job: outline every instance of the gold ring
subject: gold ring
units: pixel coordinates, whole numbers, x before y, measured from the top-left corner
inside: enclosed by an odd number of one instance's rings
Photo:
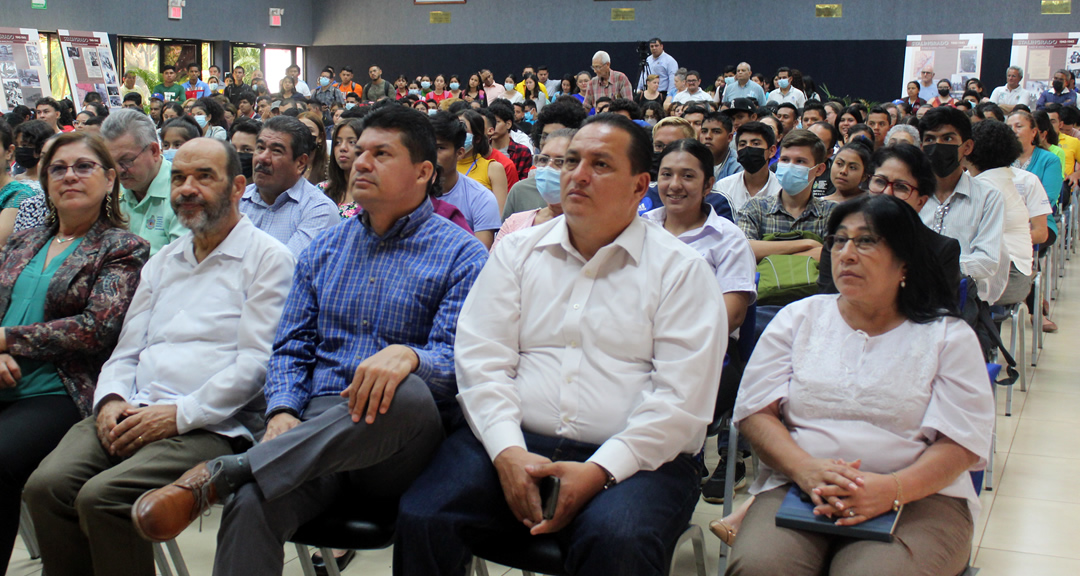
[[[138,440],[140,444],[140,445],[145,443],[145,442],[142,436],[140,436],[139,435]]]
[[[856,514],[854,510],[855,509],[849,509],[848,514],[849,517],[854,517]]]

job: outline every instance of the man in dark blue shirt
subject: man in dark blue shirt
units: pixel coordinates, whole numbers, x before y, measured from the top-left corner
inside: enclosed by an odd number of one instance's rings
[[[394,501],[424,468],[445,434],[443,425],[458,418],[453,350],[458,313],[488,254],[481,243],[458,226],[434,214],[428,196],[438,184],[435,138],[430,122],[421,112],[391,105],[369,114],[357,143],[358,152],[348,185],[365,212],[323,233],[301,255],[275,341],[266,380],[267,430],[262,442],[244,454],[215,459],[194,468],[170,486],[144,494],[132,512],[137,527],[147,539],[170,540],[212,503],[234,494],[227,503],[218,541],[214,574],[278,573],[282,570],[284,541],[300,526],[349,496],[372,502]]]

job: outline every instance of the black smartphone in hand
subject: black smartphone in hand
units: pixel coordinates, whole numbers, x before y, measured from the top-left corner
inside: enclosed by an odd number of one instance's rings
[[[556,510],[561,483],[561,479],[556,476],[548,476],[541,479],[539,486],[543,517],[544,520],[549,520],[554,517]]]

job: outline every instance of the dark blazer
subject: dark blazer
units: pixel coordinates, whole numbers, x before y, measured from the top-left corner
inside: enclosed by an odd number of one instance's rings
[[[959,262],[961,254],[960,243],[955,239],[927,229],[923,230],[924,238],[930,245],[931,252],[937,257],[938,265],[942,268],[951,293],[958,296],[962,274]],[[838,293],[834,284],[831,267],[831,253],[823,248],[821,254],[818,283],[819,293]]]
[[[109,357],[118,339],[125,315],[139,282],[141,269],[149,256],[149,243],[133,234],[98,220],[84,237],[82,242],[65,260],[52,278],[47,290],[44,322],[6,328],[7,354],[54,363],[65,387],[84,416],[90,415],[96,381],[102,366]],[[6,314],[15,282],[22,271],[39,250],[53,239],[56,230],[55,226],[24,230],[13,234],[0,252],[0,317]]]

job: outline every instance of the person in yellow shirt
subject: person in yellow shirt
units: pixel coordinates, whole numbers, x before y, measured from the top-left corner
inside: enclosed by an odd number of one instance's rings
[[[1064,178],[1070,185],[1074,187],[1080,184],[1080,173],[1077,169],[1076,163],[1080,158],[1080,140],[1068,134],[1063,120],[1062,105],[1055,103],[1050,103],[1044,108],[1050,119],[1052,127],[1058,134],[1058,145],[1064,152],[1065,158],[1062,164]]]
[[[523,79],[515,85],[515,90],[525,96],[526,89],[525,88],[525,79],[527,75],[531,75],[535,78],[537,77],[533,67],[531,65],[527,65],[523,70],[522,77]],[[538,87],[543,94],[546,101],[550,98],[545,83],[541,81],[537,81]]]

